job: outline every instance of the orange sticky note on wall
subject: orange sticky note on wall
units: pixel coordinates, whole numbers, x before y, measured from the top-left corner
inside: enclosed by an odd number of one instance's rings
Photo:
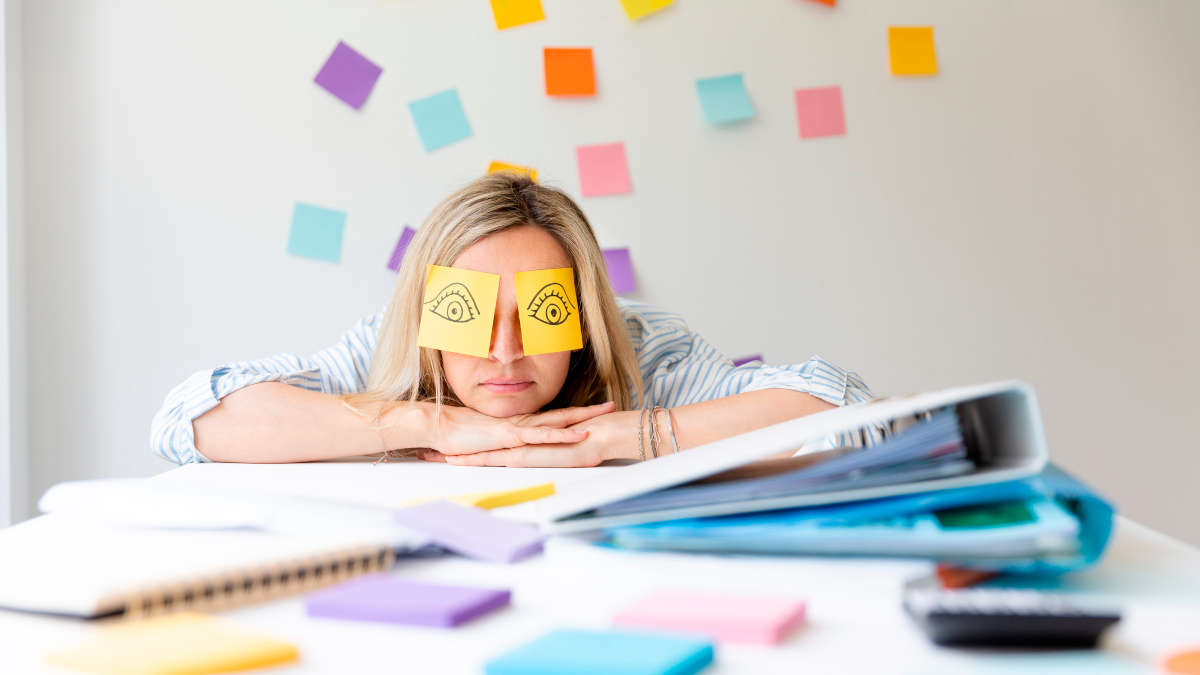
[[[540,0],[490,0],[496,25],[499,30],[505,29],[534,22],[540,21],[545,19],[544,11]]]
[[[933,36],[933,28],[929,26],[892,26],[888,28],[890,64],[892,75],[935,75],[938,71]]]
[[[490,173],[506,172],[520,174],[529,176],[531,180],[536,182],[538,174],[536,170],[532,168],[498,161],[491,161],[486,172]]]
[[[554,96],[595,96],[596,90],[592,48],[544,48],[544,63],[546,94]]]

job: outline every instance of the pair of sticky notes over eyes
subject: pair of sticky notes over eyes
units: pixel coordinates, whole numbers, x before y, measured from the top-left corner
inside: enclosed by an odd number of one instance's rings
[[[724,642],[731,642],[766,645],[778,643],[805,620],[805,606],[803,602],[785,598],[706,592],[661,591],[646,596],[613,618],[614,624],[629,627],[642,627],[702,634]]]
[[[185,673],[197,675],[265,667],[293,662],[298,658],[298,650],[290,644],[244,631],[231,622],[190,611],[142,620],[131,621],[100,629],[95,636],[75,649],[49,654],[46,659],[50,665],[91,673]]]
[[[486,358],[490,352],[491,338],[500,280],[499,275],[451,267],[429,266],[418,332],[418,345],[425,347]],[[517,305],[524,355],[532,355],[580,349],[583,345],[578,301],[572,268],[516,272],[515,279]]]
[[[893,75],[908,76],[934,75],[938,72],[933,33],[933,28],[929,26],[890,26],[888,30],[890,67]]]
[[[577,630],[557,630],[489,661],[485,666],[485,675],[520,675],[562,673],[615,674],[624,675],[691,675],[699,672],[712,663],[714,655],[713,645],[706,640],[685,636],[619,631]]]
[[[479,588],[417,582],[387,572],[360,577],[308,595],[305,602],[307,615],[314,617],[391,623],[435,627],[453,627],[506,606],[510,603],[511,592],[503,589]]]

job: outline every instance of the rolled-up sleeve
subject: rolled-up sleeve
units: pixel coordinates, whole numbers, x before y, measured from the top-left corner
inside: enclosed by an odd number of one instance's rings
[[[332,394],[354,393],[365,389],[370,362],[383,312],[361,319],[332,346],[307,357],[284,353],[258,360],[232,363],[196,372],[171,390],[151,422],[150,444],[153,451],[168,461],[179,464],[210,461],[196,449],[193,421],[218,404],[221,399],[233,392],[250,385],[270,381],[280,382],[309,390]]]
[[[626,322],[638,353],[645,390],[655,405],[671,407],[701,402],[752,391],[771,389],[786,389],[806,393],[837,406],[863,402],[872,398],[872,393],[857,373],[843,369],[816,355],[801,363],[775,366],[754,362],[737,366],[699,334],[690,329],[680,316],[627,300],[624,307]],[[828,439],[822,445],[828,447],[871,444],[883,438],[884,430],[880,427],[844,433]],[[812,450],[814,445],[809,443],[805,449]]]

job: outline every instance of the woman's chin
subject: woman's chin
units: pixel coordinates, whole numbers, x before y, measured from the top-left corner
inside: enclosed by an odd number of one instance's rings
[[[475,402],[471,407],[480,412],[492,417],[503,418],[537,412],[540,407],[534,401],[517,399],[509,397],[486,397],[481,400]]]

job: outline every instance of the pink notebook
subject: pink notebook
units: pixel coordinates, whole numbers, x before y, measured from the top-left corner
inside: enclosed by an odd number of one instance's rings
[[[722,641],[758,644],[774,644],[780,641],[793,629],[803,622],[805,614],[805,604],[794,599],[759,597],[707,592],[661,591],[647,596],[614,617],[613,622],[618,625],[647,627],[704,634]]]

